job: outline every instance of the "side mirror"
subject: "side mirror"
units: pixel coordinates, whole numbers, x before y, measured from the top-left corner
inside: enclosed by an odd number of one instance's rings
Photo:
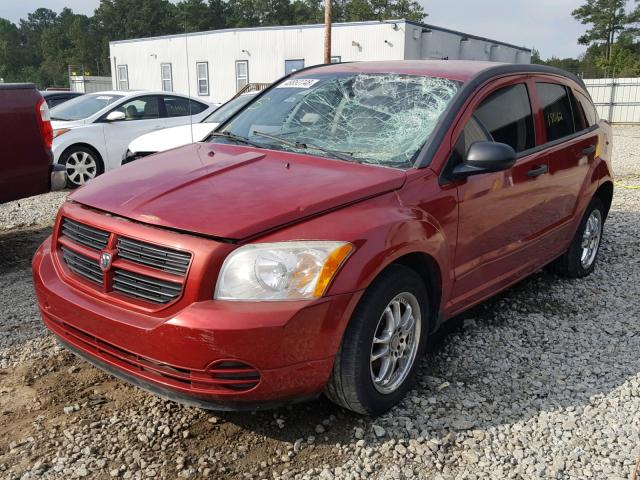
[[[105,120],[109,122],[125,120],[126,116],[124,112],[118,111],[112,111],[106,116]]]
[[[456,166],[453,171],[454,176],[459,178],[479,174],[508,170],[515,164],[517,155],[514,149],[507,144],[496,142],[481,141],[473,143],[468,150],[466,158],[464,162]]]

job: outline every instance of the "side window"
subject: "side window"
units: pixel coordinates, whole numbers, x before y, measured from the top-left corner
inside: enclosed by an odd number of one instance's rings
[[[524,84],[517,84],[502,88],[492,93],[483,101],[474,114],[476,118],[489,133],[494,141],[510,145],[517,153],[532,148],[535,144],[535,138],[532,113],[527,89]]]
[[[551,83],[537,83],[536,86],[543,113],[547,139],[548,143],[572,134],[575,132],[570,100],[566,87],[562,85]]]
[[[173,91],[172,74],[172,63],[162,63],[161,66],[161,78],[162,90],[171,92]]]
[[[178,117],[198,114],[207,108],[204,104],[180,97],[166,96],[168,97],[164,97],[164,102],[168,118],[169,117]]]
[[[485,130],[473,115],[468,121],[456,142],[453,149],[450,164],[451,167],[455,166],[463,162],[471,145],[476,142],[483,141],[487,141],[491,140]]]
[[[236,90],[239,91],[246,85],[249,83],[248,61],[244,60],[240,60],[235,62],[236,78]]]
[[[125,91],[129,89],[128,70],[128,65],[118,65],[117,68],[118,90],[122,90]]]
[[[584,113],[587,124],[587,127],[594,125],[598,122],[599,117],[597,113],[596,109],[592,102],[585,95],[580,92],[576,92],[577,98],[582,109]]]
[[[209,75],[208,62],[197,62],[196,65],[197,80],[198,86],[198,94],[202,96],[209,96]]]
[[[125,121],[140,120],[152,119],[159,118],[159,113],[158,96],[143,96],[127,101],[116,108],[112,111],[122,111],[125,115]]]
[[[583,110],[571,89],[567,87],[567,91],[569,96],[571,107],[574,126],[574,130],[577,132],[585,129],[585,115]]]

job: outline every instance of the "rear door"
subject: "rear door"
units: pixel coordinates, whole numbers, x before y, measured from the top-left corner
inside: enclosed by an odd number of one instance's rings
[[[183,125],[191,123],[198,123],[201,119],[200,113],[201,113],[209,107],[202,103],[182,97],[166,95],[162,97],[166,114],[165,124],[168,127]]]
[[[454,133],[455,148],[449,161],[455,163],[463,160],[471,144],[476,141],[485,140],[500,142],[512,146],[518,155],[517,163],[509,170],[472,176],[460,181],[458,186],[459,206],[458,239],[455,258],[455,281],[452,305],[468,305],[507,285],[517,278],[539,267],[548,244],[544,239],[550,227],[548,212],[549,169],[545,156],[536,150],[536,121],[530,99],[531,84],[523,77],[499,80],[479,92],[466,110],[465,115]]]
[[[549,218],[557,228],[569,227],[570,221],[575,215],[580,193],[588,179],[590,164],[594,161],[598,140],[596,121],[586,118],[574,91],[569,85],[562,83],[555,83],[554,78],[539,77],[535,82],[535,89],[541,117],[543,121],[542,136],[543,147],[545,151],[545,161],[549,164],[550,174],[549,183],[554,195],[549,197]]]

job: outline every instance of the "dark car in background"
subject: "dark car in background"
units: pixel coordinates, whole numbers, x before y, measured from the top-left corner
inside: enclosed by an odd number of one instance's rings
[[[78,92],[67,91],[59,90],[47,90],[45,91],[41,91],[41,94],[46,102],[49,108],[50,109],[67,101],[74,98],[84,95],[84,93]]]
[[[66,182],[65,168],[52,165],[53,157],[51,150],[53,135],[48,105],[33,84],[0,84],[0,156],[0,203],[44,193],[50,190],[63,188]]]

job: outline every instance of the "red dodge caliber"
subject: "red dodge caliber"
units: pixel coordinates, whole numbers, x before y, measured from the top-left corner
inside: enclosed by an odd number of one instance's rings
[[[612,199],[611,128],[599,119],[582,81],[564,71],[542,66],[453,61],[402,61],[327,65],[300,70],[273,85],[217,129],[207,141],[146,158],[98,178],[73,193],[59,211],[52,236],[40,247],[33,261],[34,280],[43,321],[65,346],[91,363],[131,383],[174,400],[213,409],[256,409],[326,394],[333,402],[359,413],[378,414],[395,405],[409,389],[427,339],[443,321],[484,300],[547,265],[560,274],[573,278],[587,276],[594,268],[605,221]]]

